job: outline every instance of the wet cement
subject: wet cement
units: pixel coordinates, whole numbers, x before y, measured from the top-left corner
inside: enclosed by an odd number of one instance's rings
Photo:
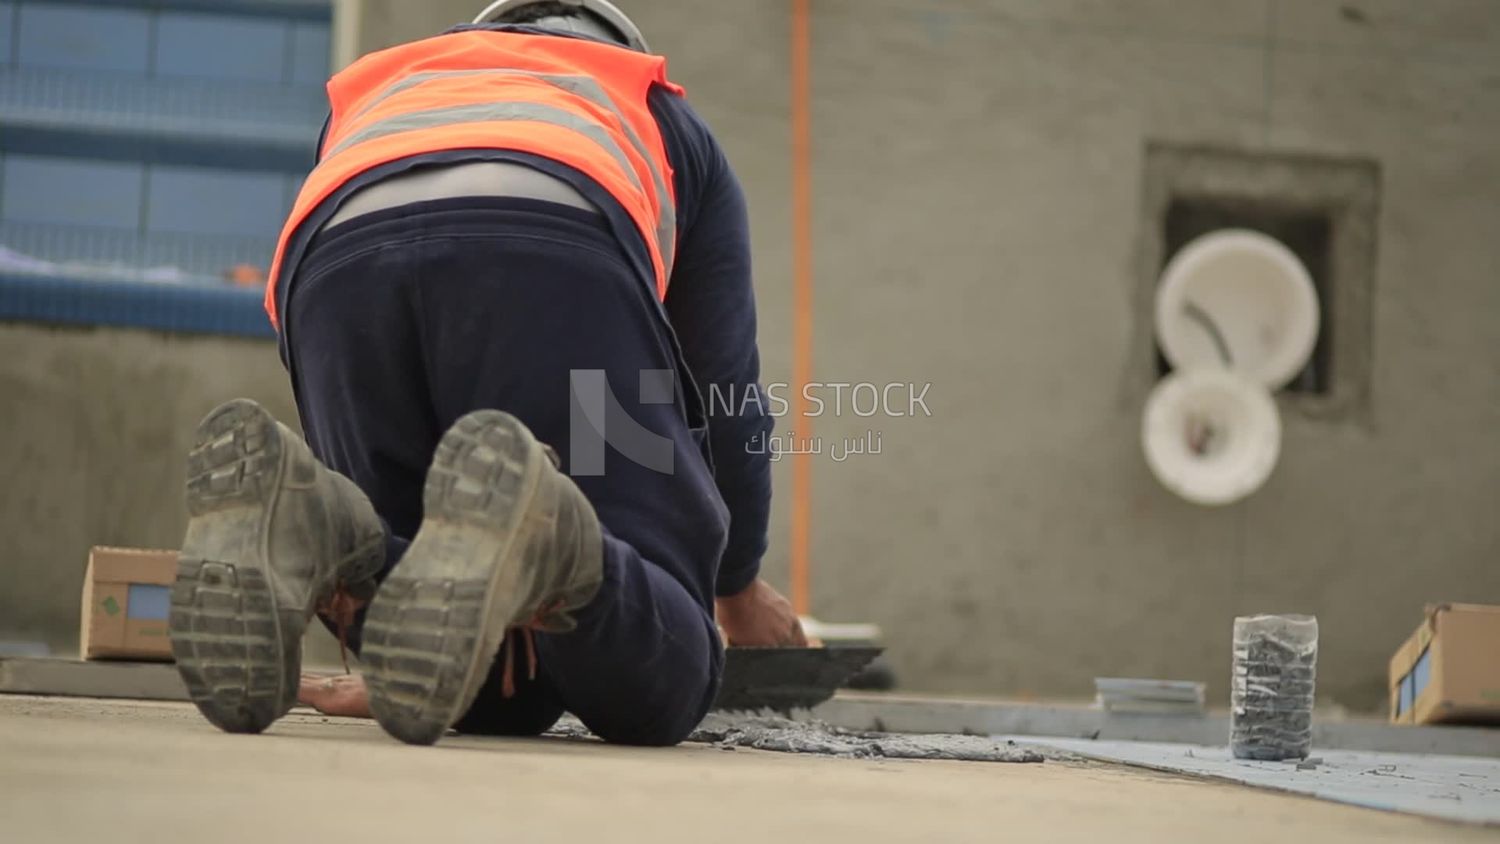
[[[796,721],[777,716],[754,714],[711,713],[686,740],[691,743],[707,744],[728,752],[741,748],[854,759],[909,759],[1020,763],[1041,763],[1045,757],[1036,748],[1022,747],[1013,742],[968,735],[919,735],[852,731],[830,726],[819,721]],[[548,735],[572,738],[592,738],[592,734],[579,722],[569,716],[555,725]]]

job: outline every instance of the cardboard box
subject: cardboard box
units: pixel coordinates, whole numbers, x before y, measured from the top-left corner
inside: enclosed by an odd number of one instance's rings
[[[178,551],[96,547],[90,551],[83,589],[80,638],[80,652],[84,659],[117,658],[152,660],[172,660],[167,628],[170,587],[176,575]]]
[[[1396,652],[1389,664],[1390,709],[1392,722],[1407,724],[1500,723],[1500,607],[1452,603],[1427,606],[1425,621]]]

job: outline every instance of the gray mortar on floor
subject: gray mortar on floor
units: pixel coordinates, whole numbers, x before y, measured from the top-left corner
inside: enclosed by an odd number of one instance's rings
[[[982,736],[942,734],[918,735],[852,731],[830,726],[819,721],[794,721],[774,715],[711,713],[688,738],[688,742],[709,744],[727,751],[745,748],[788,753],[801,753],[853,759],[912,759],[1020,763],[1043,762],[1044,756],[1037,748],[1023,747],[1012,741],[997,740]],[[591,738],[592,734],[576,719],[566,715],[547,735],[571,738]]]

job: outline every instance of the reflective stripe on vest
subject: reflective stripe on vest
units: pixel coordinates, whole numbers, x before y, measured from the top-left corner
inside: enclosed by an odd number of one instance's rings
[[[621,204],[638,227],[650,253],[657,297],[664,297],[675,250],[676,222],[671,172],[660,133],[644,99],[653,84],[681,92],[665,78],[662,59],[582,40],[490,32],[463,32],[404,45],[364,58],[329,82],[333,110],[321,160],[306,181],[281,235],[267,292],[267,310],[275,324],[275,287],[294,269],[281,266],[290,240],[315,208],[351,178],[375,166],[424,153],[464,149],[508,149],[552,158],[595,180]]]
[[[608,152],[618,163],[637,189],[642,186],[625,154],[599,125],[568,111],[544,105],[522,102],[483,103],[406,113],[370,124],[338,142],[327,154],[331,157],[361,142],[395,133],[459,123],[502,121],[528,121],[550,123],[586,136]],[[661,201],[659,205],[655,233],[659,250],[670,276],[675,234],[675,212],[671,201]],[[647,164],[658,197],[667,197],[665,180],[633,131],[627,128],[627,135],[638,153]]]
[[[656,165],[647,147],[604,89],[593,79],[583,76],[537,73],[504,69],[482,69],[454,71],[433,71],[414,74],[391,85],[366,102],[350,119],[355,120],[389,97],[433,79],[496,74],[511,74],[528,76],[569,91],[589,100],[613,113],[637,154],[647,162],[657,197],[670,197],[667,180]],[[629,174],[630,164],[614,143],[598,127],[568,112],[525,104],[497,104],[492,116],[485,116],[478,106],[466,114],[455,107],[449,115],[440,115],[438,109],[428,113],[434,117],[452,116],[450,122],[497,120],[534,120],[556,123],[587,135],[609,151]],[[669,277],[675,250],[676,223],[674,203],[662,200],[658,214],[656,238]],[[391,132],[440,124],[440,119],[429,123],[404,125],[397,119],[372,125],[341,141],[324,155],[332,155],[354,143]],[[381,127],[391,127],[386,131],[365,135]],[[509,112],[502,111],[502,107],[514,107]]]

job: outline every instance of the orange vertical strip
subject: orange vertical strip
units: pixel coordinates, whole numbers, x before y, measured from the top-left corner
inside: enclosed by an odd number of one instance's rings
[[[812,288],[810,88],[810,0],[792,0],[790,66],[791,92],[793,287],[793,344],[792,363],[794,392],[791,404],[794,431],[800,440],[810,441],[812,437],[812,417],[807,415],[806,386],[811,380],[812,330],[813,311]],[[810,518],[811,454],[797,453],[792,455],[792,477],[790,539],[790,599],[796,613],[803,615],[810,613]]]

